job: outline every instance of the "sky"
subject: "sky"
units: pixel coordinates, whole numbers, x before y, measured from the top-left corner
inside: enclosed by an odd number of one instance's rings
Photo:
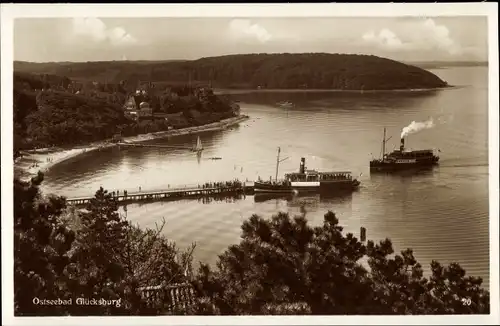
[[[39,62],[60,61],[158,60],[197,59],[203,57],[245,53],[290,53],[313,52],[371,54],[403,61],[487,61],[488,54],[487,37],[488,30],[486,17],[459,16],[455,17],[378,17],[286,18],[255,17],[251,18],[111,18],[17,18],[14,23],[14,60]]]

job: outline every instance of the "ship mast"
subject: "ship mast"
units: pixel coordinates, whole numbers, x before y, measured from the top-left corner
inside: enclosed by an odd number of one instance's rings
[[[382,148],[382,157],[383,159],[385,155],[385,151],[386,137],[386,129],[384,126],[384,132]]]
[[[384,126],[384,133],[382,145],[382,159],[384,159],[385,155],[385,150],[386,142],[392,138],[392,136],[387,139],[386,138],[386,129]]]
[[[278,149],[276,165],[276,172],[275,179],[276,183],[278,179],[279,165],[279,164],[289,158],[287,157],[285,158],[280,160],[280,152],[281,150],[279,146]]]

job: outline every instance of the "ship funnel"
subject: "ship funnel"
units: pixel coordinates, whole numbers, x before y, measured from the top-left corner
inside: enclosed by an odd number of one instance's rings
[[[401,140],[400,147],[400,151],[403,151],[404,150],[405,142],[404,137],[402,137]]]
[[[305,173],[305,158],[301,158],[300,166],[299,170],[299,174],[300,173],[302,174]]]

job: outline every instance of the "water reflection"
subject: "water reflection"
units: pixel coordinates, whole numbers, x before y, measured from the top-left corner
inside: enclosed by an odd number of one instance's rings
[[[369,107],[371,109],[378,107],[382,108],[391,107],[408,108],[417,105],[424,101],[437,95],[445,90],[428,90],[424,91],[408,91],[386,92],[316,92],[312,91],[308,92],[252,92],[232,94],[227,95],[232,99],[239,102],[280,107],[279,103],[284,102],[291,102],[294,106],[284,109],[292,111],[305,108],[315,110],[320,110],[324,107],[329,107],[344,108],[349,109],[353,108],[353,101],[362,105],[355,105],[357,109]]]
[[[133,182],[134,175],[147,172],[149,170],[162,170],[166,168],[164,164],[173,159],[177,161],[192,162],[196,159],[198,166],[203,159],[210,159],[227,136],[229,131],[213,131],[196,134],[184,135],[171,138],[155,139],[143,142],[149,145],[155,144],[172,146],[172,148],[164,148],[116,146],[102,149],[97,152],[87,152],[56,165],[46,173],[48,181],[44,184],[53,190],[63,186],[64,182],[71,184],[79,184],[81,190],[89,182],[93,181],[93,185],[89,185],[89,189],[83,193],[92,194],[97,190],[97,186],[102,186],[111,189],[117,188],[121,189],[136,188],[141,186],[140,182]],[[190,150],[194,145],[199,135],[205,151],[196,153]],[[153,190],[142,184],[143,190]],[[95,180],[104,180],[96,185]],[[104,182],[114,180],[113,184]],[[173,172],[165,170],[165,174]]]
[[[316,212],[322,210],[326,212],[326,208],[332,209],[341,205],[350,204],[352,201],[352,194],[347,194],[329,195],[312,194],[306,195],[298,196],[287,202],[287,206],[292,210],[298,209],[300,213],[304,215],[309,212]]]
[[[383,171],[371,170],[370,175],[372,180],[377,181],[384,182],[384,180],[393,180],[395,177],[406,178],[420,177],[431,176],[435,173],[437,166],[426,166],[424,167],[419,167],[411,168],[403,170],[387,171]]]
[[[86,152],[81,154],[76,157],[66,160],[52,167],[46,174],[48,178],[55,175],[59,178],[71,178],[77,182],[86,178],[90,175],[95,176],[106,174],[108,171],[118,167],[122,164],[123,158],[123,154],[118,147],[111,147],[97,150],[97,152]]]
[[[272,200],[283,200],[288,201],[290,206],[299,206],[304,203],[313,204],[320,202],[335,204],[336,203],[342,203],[347,201],[352,200],[353,192],[338,192],[336,193],[302,193],[290,194],[268,193],[258,193],[254,195],[254,200],[256,203],[260,203]]]
[[[229,195],[219,194],[209,196],[203,195],[187,197],[177,198],[173,197],[167,198],[158,198],[154,199],[135,202],[131,204],[125,204],[121,205],[124,211],[127,211],[127,205],[133,205],[133,207],[146,207],[152,203],[160,204],[170,202],[177,202],[180,200],[193,203],[206,204],[206,205],[216,203],[218,202],[223,203],[234,203],[237,201],[246,199],[246,194],[233,194]]]

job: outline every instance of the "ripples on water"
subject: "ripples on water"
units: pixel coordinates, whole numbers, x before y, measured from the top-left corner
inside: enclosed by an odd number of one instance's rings
[[[253,213],[269,217],[278,211],[287,211],[293,214],[305,214],[313,225],[319,224],[328,209],[336,212],[345,230],[359,236],[359,227],[366,226],[368,239],[379,240],[390,237],[397,251],[413,247],[416,258],[426,266],[434,259],[444,263],[457,261],[472,275],[483,277],[488,288],[489,274],[488,165],[487,68],[436,69],[437,74],[450,83],[463,86],[455,89],[428,92],[347,94],[341,93],[259,93],[235,95],[244,113],[250,115],[251,119],[229,130],[200,134],[205,149],[200,160],[190,151],[146,148],[111,149],[96,153],[88,153],[56,166],[48,172],[45,187],[49,191],[70,196],[92,195],[100,185],[109,190],[159,190],[170,186],[225,180],[234,178],[254,180],[258,176],[265,178],[274,176],[276,149],[281,145],[283,157],[290,157],[280,165],[280,174],[298,169],[300,157],[306,157],[308,167],[323,170],[351,170],[356,176],[361,174],[362,188],[351,195],[333,198],[314,196],[287,198],[256,198],[249,196],[243,199],[205,203],[195,200],[128,205],[123,214],[143,227],[152,227],[165,217],[165,234],[183,247],[197,241],[196,259],[212,263],[227,246],[239,241],[241,223]],[[435,127],[409,137],[406,141],[407,147],[441,149],[440,166],[431,171],[391,175],[370,175],[368,163],[372,156],[380,156],[382,135],[384,126],[391,137],[386,150],[398,147],[400,129],[414,120],[424,120],[434,118]],[[197,138],[194,134],[175,138],[151,141],[156,143],[192,146]],[[292,101],[296,107],[287,110],[275,106],[278,101]],[[220,156],[223,160],[209,160]]]

